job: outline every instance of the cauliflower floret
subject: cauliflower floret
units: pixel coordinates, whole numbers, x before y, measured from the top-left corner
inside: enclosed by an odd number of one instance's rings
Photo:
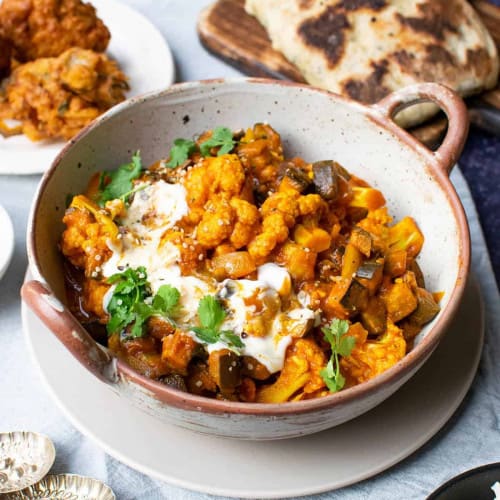
[[[388,213],[387,208],[383,207],[372,211],[369,211],[367,217],[358,222],[357,225],[366,231],[370,233],[373,239],[373,245],[375,249],[381,250],[385,253],[387,250],[387,242],[389,235],[389,231],[388,224],[392,222],[392,218]]]
[[[316,194],[307,194],[309,195],[302,196],[298,199],[300,215],[304,216],[313,214],[319,217],[328,209],[326,202],[322,199],[320,195]]]
[[[273,213],[280,212],[283,216],[287,227],[291,228],[295,223],[296,218],[299,216],[299,208],[298,199],[300,196],[298,192],[289,191],[285,192],[280,192],[274,193],[266,199],[261,208],[261,214],[264,219],[269,215]]]
[[[306,394],[314,392],[324,387],[325,384],[319,373],[326,363],[326,358],[324,353],[316,343],[310,339],[302,338],[297,340],[288,348],[283,369],[275,383],[271,385],[262,387],[257,394],[257,402],[262,403],[279,403],[287,401],[299,391]]]
[[[342,372],[346,377],[350,385],[355,385],[370,379],[385,371],[394,365],[404,357],[406,352],[406,342],[404,339],[402,330],[388,320],[386,332],[377,340],[369,340],[363,343],[357,342],[350,356],[342,358],[340,362]]]
[[[255,237],[248,245],[248,250],[251,256],[259,262],[269,255],[278,244],[283,242],[288,238],[289,230],[286,224],[284,215],[280,212],[271,213],[263,220],[262,227],[262,232]]]
[[[241,192],[245,179],[245,172],[237,156],[233,154],[228,154],[217,157],[206,158],[211,170],[215,172],[215,184],[213,187],[214,192],[223,193],[229,197],[237,196]]]
[[[247,245],[252,239],[256,231],[256,227],[259,223],[260,218],[258,209],[252,204],[244,200],[237,198],[232,198],[230,202],[231,207],[234,209],[236,216],[236,222],[232,233],[230,239],[231,244],[237,249]]]
[[[201,245],[207,248],[214,248],[230,236],[234,229],[235,213],[229,202],[225,199],[220,197],[213,199],[207,203],[205,212],[197,228],[196,238]]]
[[[91,213],[84,209],[69,208],[63,219],[66,229],[62,234],[61,243],[61,248],[62,252],[70,261],[74,266],[83,269],[87,277],[94,277],[95,272],[98,267],[109,258],[111,252],[107,244],[109,237],[109,233],[104,225],[97,222]]]
[[[208,200],[210,195],[210,190],[213,185],[213,180],[212,173],[207,169],[208,164],[205,162],[188,169],[183,182],[186,193],[186,200],[191,210],[196,207],[203,207]]]

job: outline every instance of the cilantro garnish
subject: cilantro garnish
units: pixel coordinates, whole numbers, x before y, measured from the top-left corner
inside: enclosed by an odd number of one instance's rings
[[[143,303],[145,298],[149,295],[149,285],[147,279],[146,269],[143,266],[136,269],[128,268],[124,272],[115,274],[108,278],[107,283],[116,285],[107,307],[110,318],[107,324],[107,331],[110,335],[114,333],[123,331],[128,325],[132,325],[130,331],[131,337],[138,337],[142,335],[144,321],[141,314],[135,310],[137,305]]]
[[[156,294],[153,299],[152,303],[152,307],[155,311],[159,312],[163,315],[170,316],[174,315],[177,311],[179,303],[180,297],[180,293],[178,289],[170,285],[166,284],[161,286]]]
[[[145,299],[151,295],[145,267],[139,267],[135,269],[128,269],[121,273],[114,274],[108,279],[108,283],[116,285],[107,308],[110,317],[107,327],[108,334],[121,332],[130,325],[130,337],[141,337],[144,332],[144,325],[151,316],[158,315],[166,318],[171,321],[171,316],[175,314],[179,304],[180,294],[176,288],[169,285],[162,285],[153,298],[151,304],[146,304]]]
[[[139,150],[132,157],[131,162],[120,166],[116,171],[102,172],[99,185],[100,192],[99,203],[102,206],[105,202],[116,199],[122,199],[126,204],[130,195],[136,191],[133,187],[132,181],[136,179],[140,176],[142,169],[142,163]]]
[[[216,127],[213,131],[212,136],[200,145],[200,151],[203,156],[210,156],[210,150],[211,148],[220,146],[217,156],[229,153],[235,146],[235,142],[232,131],[226,127]]]
[[[329,326],[322,328],[325,339],[330,343],[332,352],[330,359],[325,367],[320,371],[320,375],[331,392],[336,392],[342,389],[345,384],[345,379],[340,372],[340,367],[339,356],[349,356],[355,344],[355,338],[346,334],[349,328],[349,323],[345,320],[341,320],[336,318],[331,321]]]
[[[191,328],[200,340],[208,344],[212,344],[221,341],[225,343],[230,347],[239,348],[243,348],[245,344],[241,341],[240,337],[231,331],[225,330],[220,331],[220,326],[226,317],[226,313],[217,299],[213,296],[207,295],[200,300],[198,308],[198,315],[201,326]]]
[[[210,156],[210,150],[214,147],[220,147],[217,156],[229,153],[234,147],[236,143],[233,138],[233,134],[229,128],[225,127],[216,127],[213,131],[212,136],[199,146],[199,150],[203,156]],[[165,165],[170,168],[175,168],[181,165],[194,153],[198,150],[198,146],[195,141],[181,138],[174,139],[174,145],[169,152],[170,159]]]
[[[170,151],[170,160],[166,163],[166,167],[173,168],[177,167],[186,161],[192,153],[193,154],[197,149],[197,145],[194,141],[180,138],[174,140],[174,145]]]

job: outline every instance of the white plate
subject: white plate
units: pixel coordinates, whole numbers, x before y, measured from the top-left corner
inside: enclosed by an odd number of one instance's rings
[[[209,437],[162,423],[138,410],[88,373],[24,305],[22,311],[24,330],[34,358],[52,395],[65,414],[80,431],[94,440],[109,454],[133,468],[177,486],[213,494],[250,498],[280,498],[318,493],[352,484],[382,471],[406,457],[425,443],[441,428],[459,406],[471,384],[478,365],[484,337],[483,310],[478,286],[469,282],[463,303],[447,335],[421,370],[392,397],[367,414],[333,429],[310,436],[288,440],[269,442],[251,442]]]
[[[136,96],[148,92],[168,87],[173,83],[175,74],[173,59],[168,44],[161,34],[151,22],[141,14],[121,2],[114,0],[90,0],[92,4],[96,7],[98,15],[104,22],[110,30],[111,38],[106,54],[117,61],[124,73],[128,76],[130,88],[126,97]],[[54,159],[65,143],[61,141],[53,142],[33,142],[23,135],[5,138],[0,135],[0,174],[26,174],[41,173],[48,169]]]
[[[0,279],[2,278],[8,267],[12,258],[15,243],[13,226],[9,215],[2,205],[0,205],[0,233],[1,237],[0,252]]]

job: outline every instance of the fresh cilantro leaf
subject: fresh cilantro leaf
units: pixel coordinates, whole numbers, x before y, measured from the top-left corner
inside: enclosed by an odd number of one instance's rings
[[[243,348],[244,344],[238,335],[231,331],[226,330],[220,331],[220,327],[226,316],[226,314],[219,301],[213,296],[207,295],[200,300],[198,308],[198,315],[201,327],[192,327],[191,330],[195,332],[198,338],[202,341],[211,344],[221,341],[227,344],[229,348],[238,349]]]
[[[153,308],[159,311],[168,316],[172,315],[177,307],[180,299],[180,293],[178,289],[172,286],[167,284],[168,285],[162,285],[154,297],[152,303]]]
[[[117,273],[108,278],[108,283],[116,285],[107,307],[108,313],[110,317],[107,326],[108,335],[122,331],[131,324],[131,336],[142,336],[143,322],[141,314],[137,313],[136,308],[138,304],[142,303],[149,294],[149,285],[145,268],[141,266],[136,269],[129,268],[121,273]]]
[[[204,328],[216,330],[227,316],[219,301],[213,296],[207,295],[200,300],[198,308],[198,314],[201,324]]]
[[[180,165],[186,161],[192,153],[193,154],[197,149],[197,145],[194,141],[180,138],[174,140],[174,145],[170,151],[170,160],[165,165],[170,168],[174,168]]]
[[[144,326],[150,317],[156,315],[164,317],[171,321],[170,316],[176,312],[181,294],[176,288],[169,285],[162,285],[151,301],[151,305],[144,301],[151,296],[146,270],[143,266],[136,269],[128,269],[121,273],[114,274],[108,279],[108,283],[114,284],[115,288],[107,309],[110,316],[107,326],[108,334],[124,331],[127,327],[131,337],[141,337],[144,333]]]
[[[115,171],[103,173],[100,178],[99,185],[100,194],[98,200],[99,204],[102,206],[108,201],[116,199],[122,199],[126,204],[130,195],[134,192],[132,181],[136,179],[140,176],[142,169],[142,163],[139,150],[133,155],[130,163],[122,165]]]
[[[237,348],[243,348],[245,345],[242,341],[240,337],[233,332],[225,330],[220,332],[220,339],[230,346],[233,346]]]
[[[210,156],[210,152],[211,148],[220,146],[217,156],[229,153],[234,147],[236,143],[233,137],[233,133],[229,128],[225,127],[216,127],[213,131],[212,136],[200,145],[200,151],[203,156]]]
[[[192,327],[191,329],[195,332],[198,338],[203,341],[210,344],[215,343],[219,340],[219,335],[217,331],[212,329],[200,327]]]
[[[332,354],[325,368],[321,369],[319,373],[330,391],[336,392],[342,389],[345,384],[345,378],[340,372],[340,356],[349,356],[355,345],[355,338],[351,336],[346,335],[349,329],[349,323],[345,320],[341,320],[336,318],[332,320],[329,326],[323,328],[322,331],[326,340],[330,343]]]
[[[350,336],[342,336],[338,345],[338,351],[339,355],[344,356],[349,356],[354,348],[355,344],[356,341],[354,337]]]

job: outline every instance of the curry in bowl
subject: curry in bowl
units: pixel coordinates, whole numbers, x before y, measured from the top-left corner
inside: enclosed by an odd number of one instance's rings
[[[439,296],[428,292],[416,260],[425,239],[414,220],[408,216],[395,223],[388,212],[383,194],[330,159],[309,163],[309,159],[285,158],[279,134],[268,124],[257,124],[245,131],[233,132],[224,126],[205,132],[195,140],[176,139],[169,156],[144,169],[139,152],[116,171],[94,174],[85,193],[73,196],[63,220],[66,227],[60,245],[66,261],[66,284],[71,310],[101,343],[141,374],[192,394],[233,401],[275,403],[318,398],[361,383],[396,365],[411,349],[414,337],[439,312]]]

